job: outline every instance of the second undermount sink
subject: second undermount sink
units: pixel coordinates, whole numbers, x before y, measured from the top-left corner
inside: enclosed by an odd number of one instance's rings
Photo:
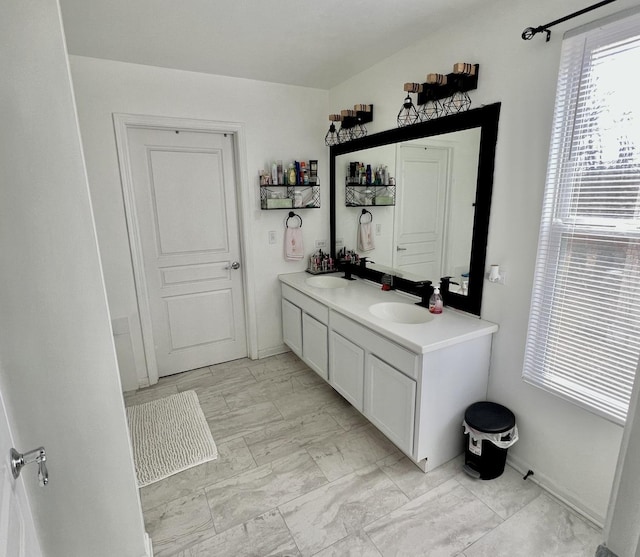
[[[307,285],[318,288],[328,289],[343,288],[349,285],[349,281],[340,277],[330,276],[314,276],[306,279],[305,281]]]
[[[425,308],[408,303],[394,302],[384,302],[371,305],[369,308],[370,313],[379,318],[393,323],[414,324],[420,324],[428,322],[433,319],[433,315]]]

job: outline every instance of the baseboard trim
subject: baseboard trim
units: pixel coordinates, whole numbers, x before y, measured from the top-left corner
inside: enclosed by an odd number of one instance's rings
[[[153,554],[152,541],[149,535],[145,531],[145,553],[144,557],[153,557]]]
[[[557,499],[594,525],[601,529],[603,528],[605,517],[591,509],[586,508],[582,503],[574,498],[547,476],[534,470],[535,474],[529,477],[527,481],[532,481],[552,496]],[[516,470],[524,475],[527,471],[534,468],[522,460],[509,454],[508,453],[507,463]]]
[[[290,352],[290,348],[284,344],[278,346],[260,350],[258,352],[258,359],[261,359],[272,356],[288,352]]]

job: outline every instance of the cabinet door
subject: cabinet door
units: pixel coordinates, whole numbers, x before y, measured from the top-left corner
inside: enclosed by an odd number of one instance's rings
[[[291,303],[287,299],[282,299],[283,334],[283,340],[298,356],[302,357],[302,313],[300,308]]]
[[[302,358],[310,367],[326,380],[328,380],[328,349],[327,326],[305,313],[302,313],[302,330],[303,340],[302,344],[303,354]]]
[[[331,385],[359,411],[363,411],[364,381],[364,350],[332,330],[330,334],[330,355]]]
[[[373,355],[369,355],[367,362],[365,389],[365,403],[364,412],[365,416],[399,447],[408,454],[413,454],[414,421],[415,414],[416,382],[379,359]]]

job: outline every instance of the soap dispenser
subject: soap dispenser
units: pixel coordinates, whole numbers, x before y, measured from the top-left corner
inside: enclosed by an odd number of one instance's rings
[[[440,293],[440,289],[436,287],[434,291],[429,300],[429,306],[428,308],[431,313],[436,314],[441,314],[443,310],[443,301],[442,297]]]

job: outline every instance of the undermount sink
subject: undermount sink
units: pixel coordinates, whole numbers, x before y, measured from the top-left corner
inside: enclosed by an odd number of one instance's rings
[[[407,303],[395,302],[384,302],[371,305],[369,308],[370,313],[381,319],[395,323],[412,324],[420,324],[425,323],[433,319],[433,315],[426,309],[422,307]]]
[[[318,288],[330,289],[343,288],[349,285],[349,281],[340,277],[330,276],[314,276],[306,279],[305,281],[307,285]]]

